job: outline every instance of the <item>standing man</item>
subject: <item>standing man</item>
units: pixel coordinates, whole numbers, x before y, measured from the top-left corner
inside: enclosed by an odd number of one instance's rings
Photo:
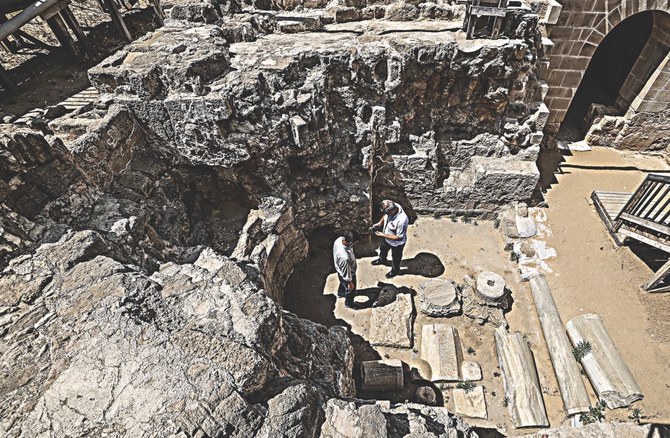
[[[381,204],[381,210],[384,214],[380,221],[371,227],[377,236],[384,238],[379,249],[379,258],[371,262],[374,265],[379,265],[386,264],[389,250],[392,252],[392,270],[386,274],[386,278],[392,278],[399,274],[400,270],[400,263],[407,238],[406,234],[409,221],[407,216],[400,205],[390,200],[384,200]]]
[[[338,297],[345,297],[345,307],[354,308],[354,299],[356,292],[356,277],[357,263],[353,249],[353,245],[360,239],[360,235],[355,231],[345,231],[342,236],[336,239],[333,248],[333,255],[335,268],[338,275],[339,280]]]

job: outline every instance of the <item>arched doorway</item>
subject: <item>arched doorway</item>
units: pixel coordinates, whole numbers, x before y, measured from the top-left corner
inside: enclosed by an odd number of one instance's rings
[[[624,115],[634,99],[644,87],[667,54],[670,41],[668,34],[670,27],[670,15],[662,11],[644,11],[625,19],[607,34],[594,53],[560,127],[556,138],[575,141],[583,138],[595,116],[604,114],[617,115]]]

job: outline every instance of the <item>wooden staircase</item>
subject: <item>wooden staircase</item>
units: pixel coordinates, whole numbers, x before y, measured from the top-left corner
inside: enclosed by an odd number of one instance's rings
[[[622,245],[628,239],[632,239],[662,250],[670,254],[670,175],[649,174],[634,193],[594,191],[591,196],[595,204],[596,209],[617,244]],[[670,261],[669,259],[643,288],[650,292],[663,292],[670,291],[670,286],[658,287],[670,273]]]

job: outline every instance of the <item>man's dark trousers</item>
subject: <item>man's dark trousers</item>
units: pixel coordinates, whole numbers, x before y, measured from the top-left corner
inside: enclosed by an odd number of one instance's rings
[[[345,305],[349,306],[353,305],[356,294],[356,289],[350,290],[349,291],[348,286],[349,282],[345,280],[338,274],[339,282],[340,282],[338,290],[338,297],[345,297]],[[355,277],[354,282],[355,284]]]
[[[395,274],[399,274],[400,270],[400,263],[402,259],[403,252],[405,244],[397,246],[392,246],[387,243],[385,239],[381,243],[380,248],[379,259],[384,262],[387,260],[387,256],[390,249],[392,256],[392,272]]]

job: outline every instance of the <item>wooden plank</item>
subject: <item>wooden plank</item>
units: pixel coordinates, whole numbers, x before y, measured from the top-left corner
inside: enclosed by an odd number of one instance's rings
[[[596,211],[605,225],[607,230],[612,237],[615,242],[616,246],[621,246],[623,242],[619,237],[613,230],[614,224],[614,218],[617,216],[610,216],[602,204],[598,196],[598,192],[594,191],[591,195]]]
[[[566,333],[559,313],[557,309],[550,289],[543,274],[536,274],[531,277],[529,282],[535,305],[540,321],[558,383],[561,395],[567,414],[572,415],[588,411],[590,407],[590,401],[577,363],[572,353],[572,347]]]
[[[619,216],[622,220],[636,224],[664,234],[667,236],[670,236],[670,227],[664,225],[658,224],[649,220],[645,219],[626,213],[621,213]]]
[[[669,211],[668,207],[670,204],[670,197],[668,197],[665,202],[658,211],[658,212],[655,213],[653,217],[650,217],[650,219],[657,223],[663,223],[663,221],[658,219],[662,213],[666,212],[666,217],[670,210]]]
[[[132,41],[132,37],[114,1],[112,0],[103,0],[106,7],[112,18],[112,20],[116,26],[122,34],[128,41]]]
[[[665,185],[663,193],[655,198],[655,203],[651,204],[647,211],[644,214],[640,215],[643,218],[647,219],[651,218],[652,213],[656,211],[662,201],[668,199],[667,196],[670,191],[670,185]]]
[[[657,248],[669,253],[670,253],[670,246],[643,234],[636,230],[635,231],[627,228],[620,228],[618,232],[622,235],[626,237],[630,238]]]
[[[508,410],[515,427],[545,427],[549,425],[540,387],[539,380],[532,352],[529,346],[520,333],[509,334],[503,327],[499,327],[494,334],[499,364],[502,371],[505,394],[508,401]]]
[[[622,211],[625,212],[630,212],[635,206],[638,202],[645,194],[651,187],[651,183],[648,176],[647,177],[633,194],[628,202]],[[621,225],[621,222],[617,219],[614,226],[615,233]]]
[[[605,328],[601,316],[593,314],[584,314],[576,317],[569,321],[566,326],[570,339],[575,346],[580,342],[588,342],[592,345],[591,352],[585,355],[580,361],[600,400],[605,402],[610,409],[625,407],[644,397],[641,390]]]
[[[670,258],[655,274],[650,280],[644,288],[645,290],[649,291],[662,282],[666,277],[670,271]]]
[[[504,8],[485,6],[470,6],[470,15],[480,16],[503,17],[505,17],[507,10]]]
[[[641,198],[639,202],[635,207],[631,209],[630,213],[637,216],[642,216],[642,213],[654,199],[660,191],[664,186],[662,182],[652,182],[653,186],[653,190],[650,191]]]

